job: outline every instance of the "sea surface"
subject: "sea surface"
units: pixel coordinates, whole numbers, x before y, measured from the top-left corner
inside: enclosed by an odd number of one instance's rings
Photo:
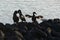
[[[41,15],[45,18],[42,19],[49,19],[60,18],[60,0],[0,0],[0,22],[5,23],[3,24],[10,23],[10,24],[14,23],[12,18],[13,16],[14,11],[20,9],[21,10],[23,15],[30,14],[28,15],[32,15],[32,14],[34,11],[38,14],[35,16]],[[32,22],[31,19],[32,18],[29,18],[25,17],[27,22]],[[38,19],[36,20],[39,22],[42,20]]]

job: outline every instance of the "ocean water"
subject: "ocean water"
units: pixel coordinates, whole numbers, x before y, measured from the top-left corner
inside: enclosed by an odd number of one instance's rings
[[[20,9],[21,9],[23,15],[27,15],[26,14],[32,15],[32,14],[34,11],[38,14],[36,15],[41,15],[45,18],[42,19],[49,19],[60,18],[60,0],[0,0],[0,22],[4,23],[4,24],[8,23],[12,24],[13,23],[13,19],[12,19],[14,11]],[[25,17],[27,22],[32,22],[31,19],[32,18],[27,18]],[[36,20],[39,22],[42,20],[38,19]]]

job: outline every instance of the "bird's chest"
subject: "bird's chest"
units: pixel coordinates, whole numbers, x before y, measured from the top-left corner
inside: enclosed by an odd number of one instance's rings
[[[32,20],[36,20],[36,17],[32,17]]]

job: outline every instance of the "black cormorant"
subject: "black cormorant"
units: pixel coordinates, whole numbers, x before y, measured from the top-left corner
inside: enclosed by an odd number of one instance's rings
[[[43,16],[39,15],[40,16],[35,16],[36,12],[33,12],[33,16],[29,15],[24,15],[27,17],[32,18],[32,21],[35,22],[36,22],[36,18],[43,18]]]
[[[24,16],[21,11],[22,10],[18,10],[18,12],[20,16],[19,18],[20,18],[22,22],[25,21],[26,21]]]
[[[19,19],[20,18],[16,15],[17,13],[17,11],[15,11],[13,15],[13,19],[14,23],[18,23]]]

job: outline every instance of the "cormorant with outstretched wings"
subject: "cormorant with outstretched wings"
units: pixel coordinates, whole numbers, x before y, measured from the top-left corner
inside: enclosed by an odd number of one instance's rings
[[[35,22],[36,22],[36,18],[39,18],[37,19],[42,18],[44,17],[40,15],[39,16],[35,16],[36,12],[33,12],[33,16],[26,14],[28,15],[24,15],[27,16],[25,17],[32,18],[32,21]]]

